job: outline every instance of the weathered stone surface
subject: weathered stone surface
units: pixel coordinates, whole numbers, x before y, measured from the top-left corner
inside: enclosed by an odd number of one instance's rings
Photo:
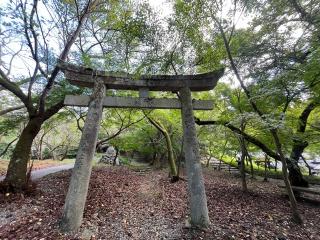
[[[187,87],[192,91],[205,91],[213,89],[216,85],[218,80],[224,74],[224,69],[219,69],[219,70],[207,73],[190,75],[146,75],[136,76],[125,73],[100,71],[60,62],[60,67],[64,73],[67,80],[68,80],[73,84],[86,87],[93,87],[94,79],[95,78],[103,81],[107,88],[110,89],[137,90],[143,88],[147,88],[152,91],[177,91],[183,87]]]
[[[117,153],[114,147],[113,146],[109,146],[111,147],[108,147],[106,152],[105,153],[101,158],[99,161],[99,163],[103,163],[113,165],[114,159],[115,161],[115,165],[120,165],[120,162],[118,156],[117,158]]]
[[[114,108],[136,108],[147,109],[145,108],[152,109],[181,109],[181,104],[179,99],[159,98],[143,98],[121,97],[104,97],[103,102],[103,107]],[[76,96],[71,95],[67,95],[65,98],[64,104],[68,106],[84,106],[82,107],[88,106],[89,102],[89,96],[80,95]],[[213,101],[209,100],[192,100],[193,110],[213,110]]]
[[[183,88],[179,91],[181,100],[182,106],[181,114],[182,112],[183,136],[184,141],[183,148],[185,157],[188,182],[189,201],[190,207],[190,222],[192,226],[201,227],[207,227],[210,223],[209,219],[205,189],[200,160],[199,145],[196,132],[194,116],[192,110],[192,106],[191,93],[189,88]]]
[[[95,152],[97,139],[102,113],[103,106],[102,105],[103,96],[105,95],[105,86],[101,81],[97,80],[90,100],[88,112],[84,126],[75,163],[72,174],[64,206],[62,219],[60,225],[61,230],[67,232],[76,231],[80,226],[82,221],[84,208],[86,199],[92,167],[93,156]]]

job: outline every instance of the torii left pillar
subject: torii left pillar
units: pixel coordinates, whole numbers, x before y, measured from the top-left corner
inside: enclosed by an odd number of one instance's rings
[[[84,208],[86,200],[92,167],[92,162],[95,151],[98,133],[102,115],[103,107],[103,97],[105,96],[106,88],[102,80],[96,79],[94,86],[93,92],[91,96],[88,111],[81,138],[78,151],[76,158],[75,165],[73,170],[65,203],[63,210],[63,215],[60,224],[61,231],[69,232],[78,230],[82,222]]]

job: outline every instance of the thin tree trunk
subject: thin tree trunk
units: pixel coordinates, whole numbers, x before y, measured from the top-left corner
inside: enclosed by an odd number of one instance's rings
[[[240,171],[242,183],[242,188],[243,192],[247,192],[248,191],[247,186],[246,179],[245,166],[245,162],[246,152],[244,140],[242,136],[239,136],[239,141],[241,150],[240,165]]]
[[[174,156],[172,144],[170,136],[168,132],[162,124],[158,121],[154,120],[147,116],[146,116],[151,124],[155,127],[162,133],[165,138],[166,142],[168,156],[168,160],[170,168],[170,172],[172,179],[172,181],[176,181],[179,179],[178,176],[177,169]]]
[[[227,138],[224,145],[223,151],[219,159],[219,163],[218,170],[220,171],[221,170],[221,166],[223,158],[225,154],[226,148],[228,142]],[[226,138],[226,133],[225,136]]]
[[[243,192],[247,192],[248,191],[247,186],[246,180],[245,165],[245,159],[244,154],[241,154],[241,168],[240,168],[242,183],[242,188]]]
[[[186,165],[188,181],[189,202],[190,206],[191,221],[190,222],[192,226],[201,227],[206,227],[210,224],[207,205],[207,200],[206,196],[201,164],[200,161],[199,144],[197,139],[194,116],[193,112],[191,94],[189,87],[185,87],[180,90],[180,96],[182,108],[182,122],[183,128],[184,150]]]
[[[171,139],[169,133],[166,131],[163,132],[163,133],[165,137],[166,141],[167,148],[168,152],[168,157],[170,168],[170,169],[172,180],[174,180],[173,177],[174,178],[177,178],[177,169],[173,152],[173,149]]]
[[[63,155],[59,160],[62,161],[67,157],[69,147],[67,146],[65,151]]]
[[[277,151],[281,159],[282,165],[282,170],[284,181],[289,198],[290,202],[293,219],[295,222],[300,224],[302,223],[302,219],[298,211],[297,203],[289,180],[287,164],[285,157],[282,151],[282,147],[280,141],[278,137],[277,131],[274,129],[270,131],[272,135],[277,149]]]
[[[242,188],[243,192],[247,192],[248,191],[247,186],[246,180],[245,163],[245,159],[247,156],[248,155],[245,143],[245,140],[243,136],[239,134],[238,139],[240,146],[241,151],[240,164],[240,172],[242,183]],[[246,124],[244,119],[241,119],[241,122],[240,127],[241,131],[244,131],[245,127],[245,123]]]
[[[249,155],[247,148],[246,151],[247,157],[249,160],[250,166],[251,176],[252,180],[254,177],[254,173],[253,162],[251,157],[250,154]]]
[[[116,146],[115,145],[116,154],[113,160],[113,166],[117,165],[116,164],[116,161],[118,157],[119,152],[119,148]]]
[[[29,120],[29,121],[23,130],[15,147],[9,163],[5,180],[6,184],[10,187],[12,191],[21,191],[26,188],[27,180],[27,168],[30,157],[32,143],[34,139],[40,130],[42,122],[42,119],[34,118]]]
[[[92,160],[95,152],[98,132],[102,115],[103,102],[103,98],[105,95],[105,87],[102,81],[96,80],[94,87],[93,93],[90,100],[88,113],[83,130],[75,163],[69,187],[64,206],[62,218],[60,224],[60,229],[65,232],[77,231],[82,221],[84,208],[87,195],[92,166]]]
[[[268,157],[269,156],[265,155],[264,168],[264,181],[268,182],[266,181],[268,181],[267,170],[267,165]]]
[[[8,144],[4,150],[0,153],[0,157],[4,156],[10,147],[14,142],[18,140],[19,137],[16,138],[9,143]]]
[[[207,160],[206,167],[209,168],[210,164],[211,156],[209,156]]]
[[[309,176],[313,175],[312,174],[312,170],[310,166],[307,162],[305,158],[301,155],[301,159],[303,160],[305,164],[308,169]]]
[[[42,146],[43,144],[43,140],[47,133],[48,132],[43,131],[45,132],[41,135],[39,142],[39,157],[38,155],[39,160],[43,160],[43,150]]]

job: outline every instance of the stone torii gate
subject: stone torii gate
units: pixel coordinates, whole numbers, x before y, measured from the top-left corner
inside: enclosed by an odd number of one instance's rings
[[[74,168],[72,174],[70,183],[63,210],[63,215],[60,223],[60,227],[62,231],[68,232],[77,230],[81,225],[91,172],[92,164],[103,107],[132,108],[171,109],[181,109],[183,130],[184,150],[187,172],[191,221],[191,225],[205,227],[209,225],[209,220],[206,197],[200,161],[199,148],[194,119],[193,110],[212,110],[213,101],[204,101],[192,100],[191,95],[191,91],[207,91],[213,89],[216,85],[218,80],[223,74],[223,69],[209,73],[193,75],[143,75],[137,80],[131,75],[121,73],[107,72],[95,70],[64,63],[60,62],[60,68],[64,73],[67,80],[74,85],[93,88],[93,92],[91,96],[66,96],[65,101],[65,105],[76,106],[88,106],[88,112],[81,138]],[[106,89],[133,90],[139,91],[139,98],[119,97],[105,97]],[[164,91],[179,92],[180,99],[172,98],[149,98],[149,91]]]

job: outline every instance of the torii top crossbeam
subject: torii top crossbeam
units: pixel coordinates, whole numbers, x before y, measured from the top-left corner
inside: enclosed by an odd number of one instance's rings
[[[151,91],[177,91],[184,87],[189,87],[191,91],[207,91],[213,89],[216,85],[219,79],[224,74],[224,69],[219,70],[202,74],[188,75],[143,75],[139,76],[139,80],[136,80],[134,75],[122,73],[100,71],[61,62],[59,64],[60,68],[64,73],[67,80],[74,85],[86,87],[93,87],[94,81],[98,78],[102,79],[108,89],[135,90],[139,90],[143,88],[147,88]]]

